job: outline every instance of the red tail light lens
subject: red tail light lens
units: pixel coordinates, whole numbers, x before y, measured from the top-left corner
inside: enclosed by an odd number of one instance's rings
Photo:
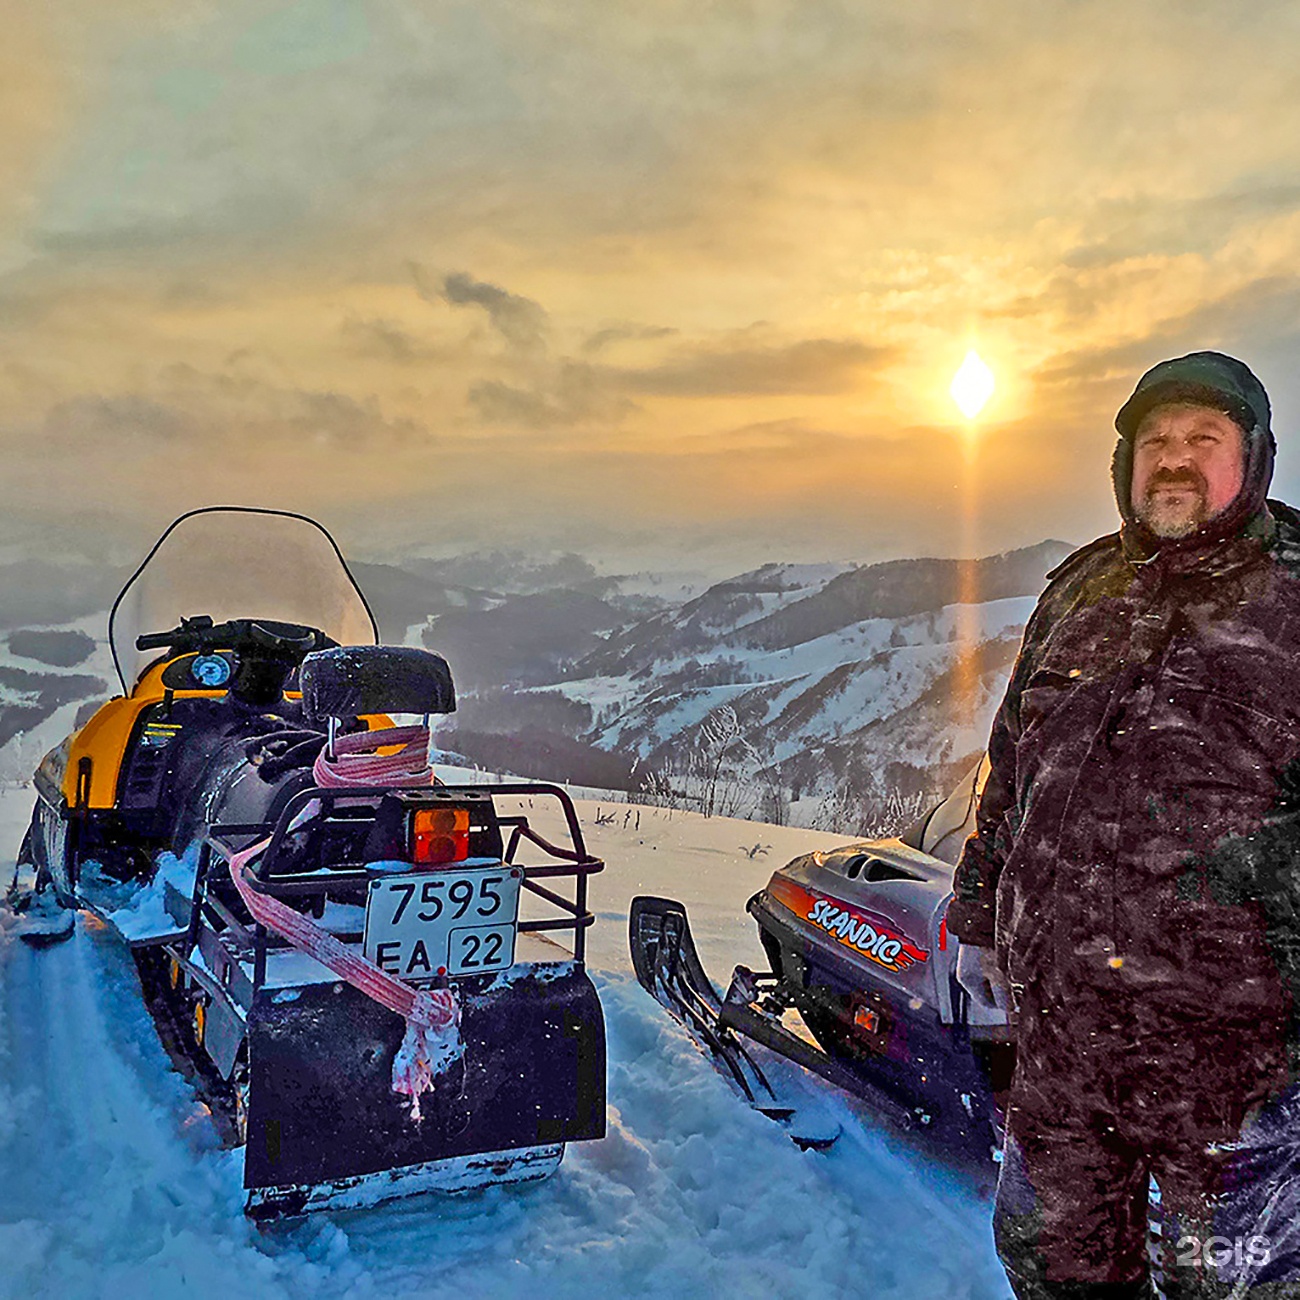
[[[463,807],[418,808],[413,814],[411,836],[413,862],[418,865],[441,865],[465,860],[469,853],[470,810]]]

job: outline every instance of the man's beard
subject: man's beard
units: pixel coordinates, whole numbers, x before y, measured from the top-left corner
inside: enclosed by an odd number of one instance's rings
[[[1156,537],[1175,541],[1190,536],[1209,520],[1208,485],[1199,471],[1189,468],[1178,471],[1158,471],[1147,486],[1142,501],[1134,504],[1137,517]],[[1169,487],[1182,487],[1190,490],[1178,497],[1171,497],[1158,490]]]

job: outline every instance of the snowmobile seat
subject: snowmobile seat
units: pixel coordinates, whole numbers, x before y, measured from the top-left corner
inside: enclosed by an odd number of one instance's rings
[[[449,667],[441,656],[416,647],[372,646],[349,646],[310,653],[302,662],[299,675],[305,717],[312,722],[384,713],[443,714],[455,711],[455,695]]]

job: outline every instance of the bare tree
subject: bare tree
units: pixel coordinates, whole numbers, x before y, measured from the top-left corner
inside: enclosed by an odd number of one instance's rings
[[[646,777],[641,788],[647,802],[698,810],[706,816],[745,816],[753,799],[747,785],[751,748],[746,740],[734,707],[726,703],[712,711],[697,728],[689,749]]]
[[[694,753],[701,784],[701,810],[707,818],[716,815],[735,815],[740,801],[733,766],[736,759],[743,759],[747,747],[734,706],[727,704],[715,709],[702,723],[697,733]]]
[[[881,838],[898,834],[914,821],[932,804],[934,797],[928,790],[904,789],[889,782],[876,771],[864,772],[849,765],[822,799],[812,820],[812,828],[857,835],[865,839]]]

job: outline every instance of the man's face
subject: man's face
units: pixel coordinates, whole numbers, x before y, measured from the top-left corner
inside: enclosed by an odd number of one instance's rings
[[[1143,418],[1135,434],[1131,494],[1136,517],[1158,537],[1174,539],[1188,536],[1224,510],[1238,494],[1244,482],[1245,440],[1241,428],[1227,414],[1204,406],[1178,403],[1157,406]]]

